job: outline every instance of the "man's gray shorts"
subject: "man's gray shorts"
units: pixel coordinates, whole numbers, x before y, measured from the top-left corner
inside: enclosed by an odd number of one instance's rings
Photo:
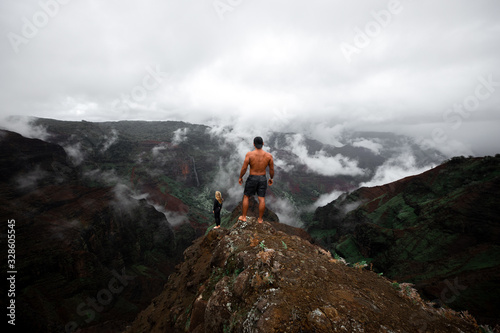
[[[248,197],[252,196],[256,194],[260,197],[265,197],[266,192],[267,188],[267,177],[264,175],[250,175],[247,179],[245,185],[244,191],[244,195],[248,196]]]

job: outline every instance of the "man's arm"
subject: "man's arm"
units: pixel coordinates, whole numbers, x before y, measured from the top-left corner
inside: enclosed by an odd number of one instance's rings
[[[269,172],[270,178],[268,182],[269,185],[271,185],[273,184],[274,172],[274,164],[272,155],[270,155],[269,168]]]
[[[246,172],[248,167],[250,158],[249,153],[247,153],[244,160],[243,165],[241,169],[240,174],[239,181],[238,181],[241,186],[243,182],[243,179],[242,179]]]

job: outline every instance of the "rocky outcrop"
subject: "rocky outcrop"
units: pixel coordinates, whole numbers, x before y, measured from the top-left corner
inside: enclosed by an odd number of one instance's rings
[[[126,332],[318,332],[478,332],[479,328],[471,317],[466,315],[460,316],[452,311],[437,310],[425,304],[410,286],[395,284],[371,271],[349,267],[331,257],[330,253],[304,239],[278,230],[269,222],[257,223],[255,218],[249,218],[246,222],[238,221],[229,229],[224,228],[211,230],[207,235],[198,239],[184,253],[184,261],[170,277],[162,292],[135,320]]]
[[[248,205],[247,216],[257,217],[259,214],[259,204],[255,197],[249,197]],[[242,201],[232,211],[228,221],[229,223],[225,227],[230,227],[242,214]],[[279,222],[279,217],[271,210],[266,206],[263,216],[263,219],[269,222]]]
[[[297,236],[302,238],[308,241],[312,241],[311,237],[304,229],[300,228],[293,227],[283,223],[279,223],[279,217],[271,210],[266,206],[263,216],[264,220],[271,224],[271,225],[275,230],[284,232],[290,235]],[[226,223],[222,223],[222,226],[229,228],[235,223],[242,214],[242,202],[240,202],[232,212],[229,216]],[[259,213],[259,204],[255,197],[249,197],[249,204],[247,212],[247,216],[258,217]]]
[[[449,306],[457,310],[468,310],[480,320],[493,326],[500,323],[500,302],[496,290],[500,290],[500,200],[500,155],[496,157],[472,158],[457,157],[427,172],[381,186],[360,189],[349,194],[345,194],[335,201],[316,210],[314,220],[307,229],[319,243],[342,256],[352,263],[364,261],[373,265],[374,269],[393,279],[414,283],[426,297],[441,306]]]

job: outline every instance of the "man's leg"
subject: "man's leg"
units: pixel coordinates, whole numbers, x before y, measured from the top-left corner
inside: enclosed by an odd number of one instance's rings
[[[259,215],[258,222],[261,223],[263,222],[263,216],[265,209],[265,197],[258,197],[259,203]]]
[[[249,202],[249,197],[245,195],[243,196],[242,207],[242,216],[239,217],[239,220],[244,221],[246,221],[246,216],[248,208]]]

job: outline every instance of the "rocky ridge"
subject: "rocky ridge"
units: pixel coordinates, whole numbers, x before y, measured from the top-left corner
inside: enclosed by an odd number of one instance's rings
[[[303,238],[293,235],[293,227],[287,227],[291,232],[279,231],[269,222],[257,223],[255,218],[248,218],[246,222],[238,221],[231,227],[211,230],[204,236],[197,239],[184,253],[184,261],[170,277],[162,292],[136,319],[126,332],[342,332],[480,332],[472,316],[441,309],[435,309],[422,301],[411,285],[396,284],[369,270],[345,266],[344,262],[332,258],[329,252]]]

